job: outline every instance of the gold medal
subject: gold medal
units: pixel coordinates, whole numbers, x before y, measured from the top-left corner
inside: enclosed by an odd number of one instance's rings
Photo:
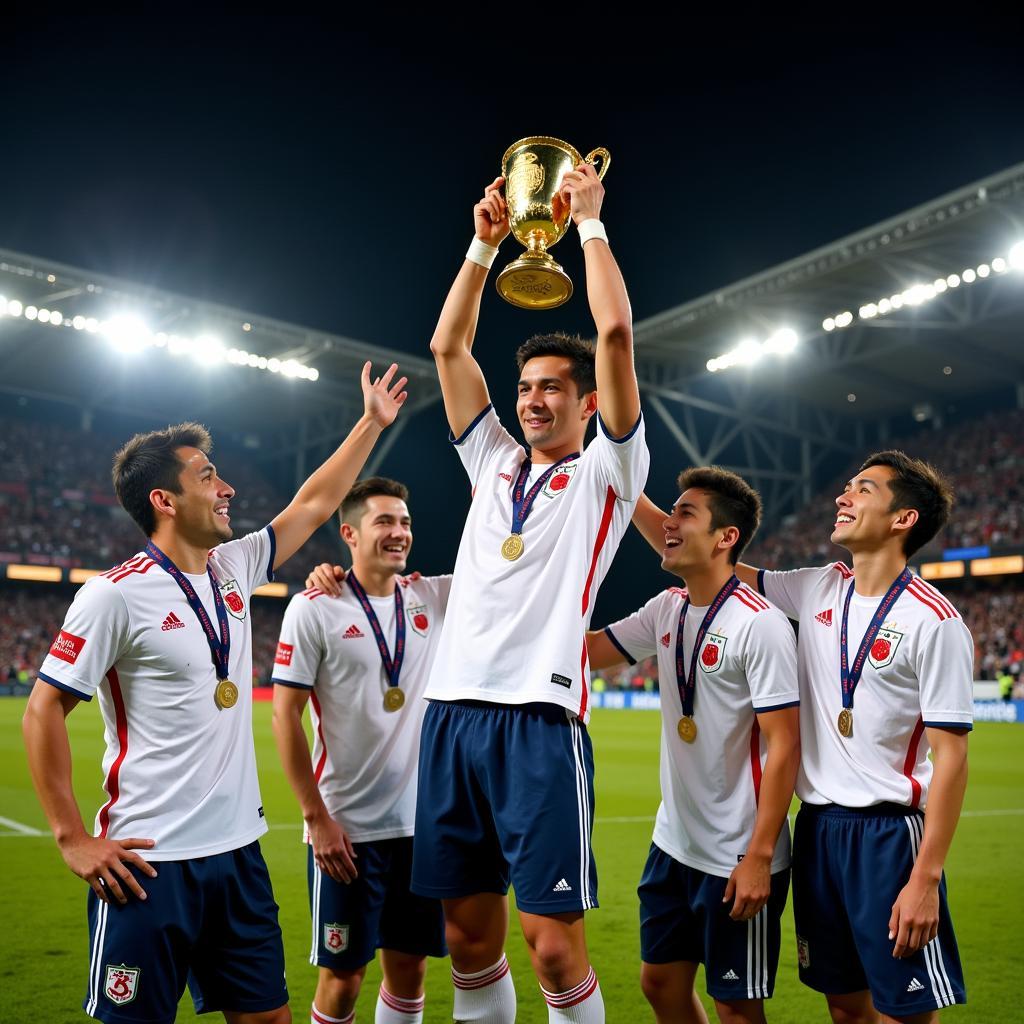
[[[403,690],[399,686],[394,686],[387,689],[384,696],[384,707],[387,712],[394,712],[400,710],[403,706],[405,702],[405,695]]]
[[[853,735],[853,715],[851,709],[844,708],[840,713],[838,717],[837,726],[839,733],[845,738],[851,738]]]
[[[697,727],[694,719],[690,716],[684,716],[679,720],[677,728],[679,737],[686,743],[693,743],[697,736]]]
[[[511,534],[503,543],[501,549],[501,554],[504,559],[508,561],[515,561],[519,559],[524,551],[524,543],[520,534]]]
[[[215,703],[219,709],[229,709],[237,703],[239,692],[235,684],[228,679],[222,679],[218,681],[215,691]]]

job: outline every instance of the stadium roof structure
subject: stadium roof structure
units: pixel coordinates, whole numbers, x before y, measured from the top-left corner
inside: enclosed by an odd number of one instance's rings
[[[950,403],[1016,385],[1018,405],[1024,406],[1024,164],[1019,164],[828,245],[649,318],[636,326],[636,359],[644,398],[694,464],[721,463],[746,474],[762,491],[768,508],[779,510],[810,499],[817,469],[831,454],[858,454],[888,439],[891,421],[906,417],[938,423]]]
[[[368,359],[376,374],[395,361],[410,381],[410,406],[375,451],[367,470],[374,472],[415,412],[441,399],[434,361],[383,347],[0,248],[0,393],[65,403],[78,409],[87,422],[95,410],[112,409],[150,421],[173,422],[186,417],[202,420],[229,403],[237,433],[260,438],[259,459],[294,459],[297,478],[303,479],[309,453],[330,451],[363,411],[359,374]],[[192,401],[183,409],[181,397],[186,386]],[[134,357],[145,351],[154,357],[143,361]]]

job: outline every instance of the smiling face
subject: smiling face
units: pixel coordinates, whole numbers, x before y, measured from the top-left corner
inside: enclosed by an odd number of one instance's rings
[[[232,538],[228,505],[235,493],[234,489],[218,476],[216,467],[200,449],[180,446],[175,453],[183,467],[178,480],[180,492],[166,491],[159,492],[173,509],[174,533],[195,547],[213,547]]]
[[[889,484],[896,474],[888,466],[872,466],[862,470],[846,484],[843,493],[834,500],[837,510],[831,540],[851,552],[878,550],[893,542],[902,546],[907,529],[917,521],[918,513],[914,510],[894,508],[894,496]]]
[[[715,566],[718,559],[728,562],[730,550],[738,540],[739,530],[734,526],[712,527],[711,495],[706,491],[692,486],[682,493],[664,522],[665,544],[662,554],[662,568],[684,579],[692,572],[703,573]]]
[[[357,524],[343,523],[341,533],[352,552],[353,566],[358,574],[386,575],[405,571],[413,538],[410,513],[405,501],[400,498],[383,495],[374,495],[367,498]]]
[[[579,397],[577,385],[571,375],[571,362],[567,357],[550,355],[531,358],[524,364],[518,384],[517,414],[527,445],[540,452],[581,449],[588,421],[596,410],[597,400],[596,391]]]

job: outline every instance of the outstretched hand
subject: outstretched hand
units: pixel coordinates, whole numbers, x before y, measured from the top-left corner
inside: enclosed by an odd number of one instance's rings
[[[403,390],[409,380],[404,375],[392,383],[399,367],[393,363],[382,377],[373,379],[372,384],[370,374],[371,364],[368,360],[363,367],[361,377],[361,385],[363,393],[365,414],[382,428],[388,427],[395,419],[401,407],[409,395]]]
[[[510,226],[506,202],[501,190],[506,179],[500,175],[485,190],[483,198],[474,206],[474,230],[477,239],[493,247],[498,247],[510,232]]]

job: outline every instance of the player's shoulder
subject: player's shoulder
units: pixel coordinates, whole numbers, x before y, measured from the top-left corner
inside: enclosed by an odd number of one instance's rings
[[[909,607],[915,609],[923,621],[928,624],[950,620],[961,620],[961,615],[949,599],[919,576],[914,574],[904,593],[910,598]]]
[[[94,587],[115,586],[123,588],[139,582],[144,577],[151,573],[157,563],[144,552],[140,552],[131,558],[90,579],[86,585],[92,584]],[[159,578],[159,574],[152,578]]]
[[[732,592],[729,603],[731,612],[739,614],[741,618],[745,619],[765,613],[778,610],[768,600],[756,590],[741,582]]]

